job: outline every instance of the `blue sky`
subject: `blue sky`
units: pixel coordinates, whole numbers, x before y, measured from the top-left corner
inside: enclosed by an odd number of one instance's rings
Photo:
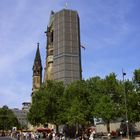
[[[0,107],[7,104],[11,109],[16,107],[21,108],[23,102],[31,100],[32,80],[32,68],[36,50],[36,45],[38,41],[40,44],[40,49],[42,57],[42,61],[43,67],[45,64],[45,54],[46,38],[44,32],[46,31],[49,20],[51,10],[58,11],[64,8],[67,1],[68,5],[68,9],[72,9],[78,11],[80,17],[81,39],[81,44],[87,48],[84,50],[82,50],[82,60],[83,78],[86,79],[97,75],[103,77],[114,71],[117,75],[118,79],[122,79],[121,70],[124,69],[127,74],[125,77],[131,79],[135,69],[140,68],[140,60],[139,62],[140,54],[140,0],[35,0],[0,0]]]

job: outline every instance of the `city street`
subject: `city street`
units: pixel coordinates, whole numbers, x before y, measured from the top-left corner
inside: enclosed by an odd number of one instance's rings
[[[0,137],[0,140],[14,140],[12,138],[8,137]]]

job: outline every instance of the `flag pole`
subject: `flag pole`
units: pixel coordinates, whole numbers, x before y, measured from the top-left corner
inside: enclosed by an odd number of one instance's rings
[[[127,102],[126,93],[125,86],[125,82],[124,84],[125,80],[124,76],[126,76],[126,74],[123,70],[122,68],[123,83],[124,95],[125,109],[125,114],[126,124],[127,130],[126,135],[128,139],[129,140],[129,126],[128,115]]]

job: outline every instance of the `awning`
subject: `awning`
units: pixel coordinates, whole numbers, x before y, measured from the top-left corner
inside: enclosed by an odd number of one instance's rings
[[[37,128],[37,130],[35,131],[41,132],[45,132],[50,133],[52,130],[49,128]]]

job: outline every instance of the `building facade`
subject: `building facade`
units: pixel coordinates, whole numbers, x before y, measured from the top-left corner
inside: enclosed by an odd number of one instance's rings
[[[22,105],[22,110],[25,111],[29,112],[29,111],[31,104],[30,102],[23,102]]]
[[[46,47],[46,53],[45,68],[43,81],[44,83],[48,80],[50,80],[63,81],[65,85],[67,85],[76,80],[80,80],[82,79],[81,66],[81,59],[80,30],[80,24],[79,17],[77,11],[70,10],[66,9],[64,9],[60,11],[55,13],[52,11],[51,13],[49,22],[46,33],[47,42]],[[33,70],[33,89],[32,91],[34,92],[40,87],[42,79],[42,69],[41,60],[40,56],[39,47],[38,47],[34,63]]]
[[[49,80],[63,81],[65,83],[63,84],[68,84],[76,80],[80,80],[82,78],[81,69],[81,63],[80,34],[80,27],[78,12],[71,10],[64,9],[60,11],[55,13],[51,11],[50,21],[46,33],[45,31],[47,38],[47,45],[46,50],[47,50],[45,74],[44,81]]]
[[[17,108],[11,109],[17,118],[19,123],[20,123],[21,127],[24,128],[28,128],[29,123],[27,119],[27,115],[29,111],[31,104],[30,102],[23,102],[22,105],[22,110]]]

